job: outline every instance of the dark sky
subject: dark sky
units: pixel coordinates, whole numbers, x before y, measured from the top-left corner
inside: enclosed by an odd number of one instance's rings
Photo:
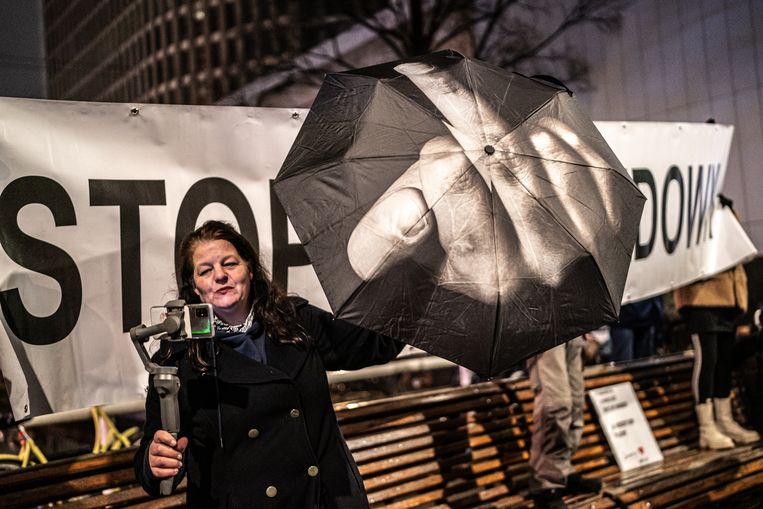
[[[45,97],[44,76],[44,62],[42,24],[42,0],[0,0],[0,96],[41,98]]]

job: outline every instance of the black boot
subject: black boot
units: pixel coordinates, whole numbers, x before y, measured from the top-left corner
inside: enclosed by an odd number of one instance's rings
[[[531,493],[531,497],[534,503],[534,507],[537,509],[567,509],[567,506],[562,497],[562,489],[544,489],[546,490],[541,490]]]
[[[564,492],[571,494],[594,493],[598,493],[602,488],[602,483],[599,479],[591,478],[585,478],[577,474],[570,474],[567,478],[567,484]]]

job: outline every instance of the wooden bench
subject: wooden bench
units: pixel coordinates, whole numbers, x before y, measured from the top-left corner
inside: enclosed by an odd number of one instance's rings
[[[596,504],[596,508],[617,507],[701,507],[723,500],[723,507],[745,507],[742,501],[751,496],[759,502],[763,491],[763,443],[721,451],[703,451],[698,449],[698,428],[691,389],[692,356],[673,356],[665,359],[628,365],[617,368],[596,368],[589,370],[586,379],[587,389],[627,380],[632,383],[665,459],[659,464],[623,473],[617,470],[607,447],[608,465],[596,465],[590,461],[580,461],[580,453],[576,459],[577,469],[603,478],[605,482],[604,499]],[[737,403],[736,419],[745,422]],[[601,430],[596,426],[593,435],[602,436]]]
[[[449,388],[373,401],[336,404],[337,417],[365,481],[372,507],[399,508],[428,507],[446,508],[467,507],[531,507],[527,497],[530,428],[532,421],[533,396],[526,378],[517,381],[499,380],[464,388]],[[760,444],[723,451],[698,451],[698,434],[691,389],[692,356],[681,354],[653,360],[613,366],[594,366],[586,370],[586,388],[590,389],[627,381],[632,383],[665,458],[662,463],[621,474],[590,405],[586,411],[584,433],[580,447],[573,460],[579,473],[604,479],[606,487],[602,495],[572,498],[568,502],[574,507],[638,507],[697,506],[709,501],[741,497],[752,489],[763,490],[763,449]]]
[[[472,508],[533,507],[526,494],[529,477],[528,457],[533,400],[527,379],[501,379],[464,388],[444,388],[376,400],[338,403],[335,407],[340,425],[366,484],[371,506],[377,508]],[[722,501],[732,508],[763,492],[763,446],[759,444],[722,451],[698,451],[698,434],[691,393],[692,356],[681,354],[615,366],[592,366],[585,371],[587,389],[628,381],[632,383],[666,460],[661,463],[621,474],[589,404],[581,447],[573,459],[576,469],[585,475],[601,477],[606,483],[602,494],[568,498],[571,507],[698,507]],[[184,507],[184,485],[171,497],[150,500],[134,482],[132,471],[132,450],[63,460],[0,476],[0,508],[24,508],[56,501],[64,508],[127,507],[162,508]]]
[[[70,508],[92,508],[118,505],[125,501],[130,504],[152,501],[139,486],[135,486],[135,478],[132,467],[134,448],[100,454],[89,454],[70,459],[57,460],[44,464],[7,473],[0,475],[0,507],[7,509],[29,508],[64,501],[63,506]],[[184,506],[184,495],[180,494],[169,498],[179,498],[179,507]],[[151,507],[169,507],[165,505],[152,505]]]

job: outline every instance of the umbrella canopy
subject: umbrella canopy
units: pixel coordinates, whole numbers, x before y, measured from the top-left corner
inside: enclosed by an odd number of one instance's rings
[[[422,57],[327,76],[273,186],[304,246],[336,316],[389,335],[485,375],[497,374],[532,354],[547,349],[617,318],[644,198],[605,141],[565,88],[510,72],[447,50]]]

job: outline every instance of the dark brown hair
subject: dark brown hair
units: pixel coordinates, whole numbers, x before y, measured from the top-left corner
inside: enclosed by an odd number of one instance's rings
[[[213,220],[207,222],[184,237],[179,247],[176,259],[176,274],[178,285],[178,297],[188,303],[201,303],[200,297],[194,291],[194,277],[193,254],[199,243],[217,240],[224,240],[230,242],[248,266],[252,274],[250,294],[254,308],[254,318],[261,321],[269,338],[284,343],[291,343],[306,347],[310,340],[296,320],[296,312],[293,305],[286,297],[285,293],[273,283],[262,265],[258,254],[250,242],[233,228],[229,223]],[[189,346],[189,357],[194,368],[203,372],[209,370],[209,365],[204,358],[204,346],[201,341],[193,340]]]

